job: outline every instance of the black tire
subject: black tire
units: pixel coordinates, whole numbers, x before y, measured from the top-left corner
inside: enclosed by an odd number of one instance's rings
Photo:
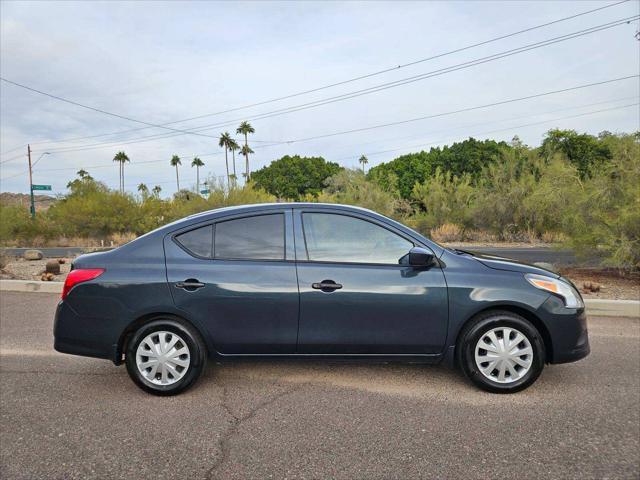
[[[538,330],[528,320],[512,312],[496,310],[482,313],[469,322],[461,333],[457,347],[457,360],[467,378],[481,389],[494,393],[514,393],[525,389],[534,383],[544,368],[546,355],[544,342]],[[528,371],[520,379],[507,383],[501,383],[490,379],[482,373],[475,359],[475,348],[482,337],[488,332],[497,327],[507,327],[516,329],[526,337],[530,344],[533,351],[533,358]]]
[[[131,335],[127,344],[125,355],[125,361],[128,373],[135,384],[148,393],[163,396],[175,395],[185,391],[195,383],[203,372],[206,364],[207,356],[205,345],[200,335],[193,327],[177,318],[164,316],[153,320],[143,325]],[[162,331],[176,333],[189,349],[189,363],[186,373],[176,382],[169,385],[161,385],[155,384],[145,378],[140,372],[136,364],[136,353],[141,341],[154,332]]]

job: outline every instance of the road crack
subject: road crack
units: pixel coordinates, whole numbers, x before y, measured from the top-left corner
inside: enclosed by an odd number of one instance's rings
[[[229,456],[230,447],[229,442],[237,432],[243,423],[255,417],[259,411],[273,404],[282,398],[299,390],[305,385],[300,384],[294,387],[275,395],[270,399],[260,403],[243,416],[239,416],[234,413],[228,403],[228,390],[223,385],[222,400],[221,406],[232,419],[232,424],[222,436],[219,441],[220,455],[205,475],[206,480],[212,480],[217,470],[225,463]]]

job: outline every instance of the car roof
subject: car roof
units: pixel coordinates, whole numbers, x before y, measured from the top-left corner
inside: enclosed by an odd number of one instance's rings
[[[181,220],[192,219],[197,219],[222,213],[241,213],[245,211],[251,211],[264,209],[283,208],[294,208],[307,207],[311,208],[318,207],[337,208],[364,212],[380,216],[377,212],[357,206],[331,203],[307,202],[274,202],[270,203],[247,204],[234,206],[224,207],[201,212],[186,217]]]

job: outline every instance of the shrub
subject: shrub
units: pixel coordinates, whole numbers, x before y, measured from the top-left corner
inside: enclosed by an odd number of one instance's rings
[[[448,172],[437,169],[434,175],[421,184],[416,184],[413,189],[412,198],[416,203],[422,213],[419,222],[423,230],[437,227],[446,223],[452,223],[462,226],[463,229],[472,226],[474,221],[473,213],[477,195],[477,190],[471,185],[471,177],[467,174],[457,177]]]
[[[463,241],[463,230],[458,225],[450,223],[446,223],[436,228],[431,230],[431,237],[434,241],[439,242],[447,243],[448,242],[456,242]]]

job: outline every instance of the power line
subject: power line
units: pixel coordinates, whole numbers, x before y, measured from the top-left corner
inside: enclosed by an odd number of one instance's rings
[[[465,135],[465,137],[472,136],[476,136],[528,127],[568,119],[575,118],[628,108],[640,105],[640,103],[636,103],[604,109],[597,110],[574,115],[559,117],[551,119],[497,129],[476,133],[469,135]],[[451,137],[427,143],[422,143],[418,145],[404,147],[375,152],[365,153],[365,155],[372,156],[385,153],[389,153],[393,151],[401,150],[405,148],[419,148],[440,143],[455,138],[459,138],[460,136]],[[175,180],[145,182],[149,184],[173,184]],[[214,176],[214,178],[226,178],[226,175],[221,175],[219,176]],[[584,105],[581,107],[574,107],[577,108],[583,108],[588,105]],[[539,115],[543,115],[546,113],[541,113]],[[352,158],[356,157],[348,157]]]
[[[470,61],[387,83],[319,100],[264,113],[254,117],[248,119],[254,121],[308,109],[373,93],[437,76],[468,68],[535,49],[572,39],[625,24],[640,17],[636,15],[557,37],[537,42],[520,47]],[[81,151],[99,148],[114,147],[181,135],[181,132],[171,134],[156,134],[123,142],[105,142],[81,146],[74,148],[60,147],[51,151],[66,152]],[[232,125],[244,119],[240,119],[217,124],[212,124],[193,128],[189,131],[195,132]],[[291,139],[280,142],[274,142],[274,144],[290,143]]]
[[[434,118],[472,111],[510,103],[532,99],[555,94],[568,92],[586,88],[640,77],[640,75],[632,75],[623,77],[566,88],[505,100],[456,110],[452,111],[439,113],[393,122],[354,129],[341,131],[320,135],[292,140],[286,143],[294,143],[307,141],[370,130],[409,123]]]
[[[450,128],[436,132],[432,132],[432,134],[449,132],[453,130],[464,130],[483,126],[491,124],[497,124],[511,121],[515,121],[535,117],[573,110],[602,105],[611,104],[619,102],[639,99],[640,97],[636,95],[634,96],[629,96],[575,106],[567,107],[539,113],[521,116],[506,118],[498,120],[488,121]],[[415,134],[409,136],[397,137],[359,143],[360,146],[405,140],[414,140],[424,138],[424,134],[416,136]],[[362,154],[354,154],[333,159],[333,161],[338,161],[358,158]],[[379,151],[381,152],[363,153],[366,155],[372,155],[387,151]],[[406,147],[409,148],[418,148],[419,146]],[[393,149],[389,151],[394,151],[399,149]],[[350,145],[350,149],[354,148]]]
[[[492,122],[484,122],[480,124],[469,125],[448,129],[448,131],[472,128],[490,123],[499,123],[507,121],[517,120],[560,112],[568,110],[577,109],[638,98],[638,96],[626,97],[575,106],[513,118],[497,120]],[[636,103],[572,115],[544,120],[537,122],[482,132],[479,135],[509,130],[547,123],[560,120],[579,117],[598,113],[626,108],[637,105]],[[76,170],[80,168],[86,169],[111,168],[114,164],[101,164],[79,167],[68,167],[44,169],[38,169],[36,173],[56,171],[67,171]],[[366,152],[365,155],[372,156],[410,148],[418,148],[443,142],[446,138],[440,140],[416,145],[394,148],[372,152]],[[132,163],[132,166],[155,163],[166,163],[166,159],[156,160],[139,161]],[[355,158],[360,154],[337,158],[335,161],[340,161]],[[192,154],[201,157],[214,154],[218,154],[221,152],[212,152],[214,153]],[[4,180],[16,177],[25,174],[25,171],[5,178]],[[217,178],[225,178],[225,175],[221,175]],[[173,181],[167,181],[166,183],[173,183]],[[149,183],[160,183],[158,182],[146,182]],[[447,137],[450,138],[458,138],[456,137]]]
[[[569,16],[503,35],[455,49],[403,64],[362,75],[326,85],[282,96],[216,112],[196,116],[157,125],[163,127],[169,125],[175,124],[255,107],[313,93],[338,86],[369,78],[387,73],[461,52],[509,38],[528,32],[573,19],[622,4],[628,2],[628,0],[625,0],[582,12]],[[140,127],[142,128],[131,129],[114,132],[58,140],[54,141],[36,142],[36,144],[47,143],[55,143],[80,140],[133,132],[151,128],[149,127]]]
[[[299,143],[307,141],[353,133],[409,123],[429,119],[452,115],[521,101],[562,93],[598,86],[640,77],[640,75],[632,75],[586,84],[545,92],[490,103],[451,111],[438,113],[410,119],[365,127],[357,129],[346,130],[310,137],[293,140],[286,143]],[[40,172],[49,171],[72,170],[76,167],[61,167],[63,168],[44,169],[38,170]],[[149,161],[137,162],[135,164],[150,163],[157,163],[166,162],[166,159]],[[108,168],[110,164],[90,166],[84,168]],[[196,154],[194,155],[203,156],[220,154],[223,152],[214,152],[205,154]]]
[[[544,124],[561,120],[577,118],[596,114],[606,112],[618,110],[640,105],[637,101],[636,103],[628,104],[620,106],[603,109],[567,116],[560,117],[524,124],[486,131],[474,134],[477,135],[483,135],[491,133],[495,133]],[[399,147],[373,152],[365,152],[364,155],[371,156],[407,149],[422,148],[426,146],[442,143],[447,138],[427,143],[421,143],[417,145]],[[346,157],[336,160],[341,160],[355,158],[362,154],[359,154],[354,156]],[[582,107],[575,107],[578,108],[584,108]]]
[[[84,104],[49,93],[28,86],[2,77],[0,77],[0,80],[10,84],[44,96],[76,106],[100,113],[129,121],[146,125],[152,127],[161,128],[184,134],[190,134],[214,138],[216,137],[212,135],[198,133],[187,130],[177,129],[159,124],[155,124],[144,121],[123,115],[111,112],[95,107]]]

